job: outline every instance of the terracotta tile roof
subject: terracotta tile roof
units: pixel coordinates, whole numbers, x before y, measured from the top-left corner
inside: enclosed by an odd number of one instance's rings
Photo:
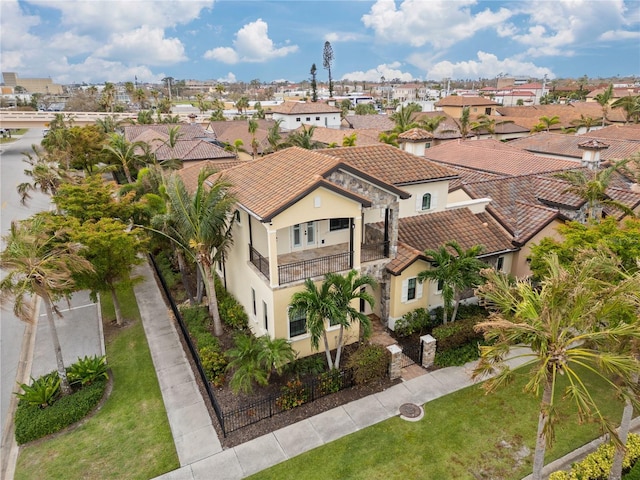
[[[446,106],[460,107],[473,106],[498,106],[498,104],[492,100],[487,98],[476,96],[468,96],[470,97],[452,95],[442,99],[435,103],[435,106],[441,107]]]
[[[571,125],[571,121],[580,119],[580,115],[596,119],[602,117],[602,107],[596,102],[574,102],[569,104],[533,105],[528,106],[496,107],[496,111],[501,115],[512,119],[523,118],[535,119],[537,124],[539,118],[543,116],[552,117],[557,115],[560,119],[560,125],[567,127]],[[610,109],[607,115],[607,120],[615,122],[624,122],[624,117],[618,109]]]
[[[281,104],[271,107],[271,112],[289,115],[318,113],[340,113],[341,109],[323,102],[300,102],[286,101]]]
[[[161,161],[176,158],[185,161],[203,160],[224,159],[236,159],[236,155],[232,152],[227,151],[216,145],[203,140],[188,140],[182,141],[180,139],[172,150],[168,145],[164,144],[158,147],[155,151],[157,159]]]
[[[384,144],[370,146],[327,149],[318,150],[323,153],[337,158],[359,170],[390,184],[399,186],[423,182],[440,180],[457,176],[454,172],[445,167],[408,153],[396,147]]]
[[[583,152],[577,145],[590,141],[603,141],[603,138],[593,137],[592,132],[582,135],[567,135],[543,132],[529,136],[513,140],[510,144],[516,147],[535,153],[561,156],[582,159]],[[640,143],[633,141],[611,139],[607,139],[604,143],[610,144],[608,148],[600,152],[600,157],[603,161],[610,160],[620,160],[629,157],[635,153],[640,151]]]
[[[491,139],[485,140],[448,142],[425,150],[425,158],[447,165],[459,166],[496,174],[513,175],[521,175],[571,169],[576,167],[575,162],[537,156],[513,146],[513,141],[507,144]]]
[[[506,233],[492,217],[485,213],[473,214],[467,207],[448,211],[425,214],[399,219],[398,235],[399,245],[399,257],[389,264],[388,269],[396,275],[419,257],[424,257],[423,252],[428,249],[436,249],[448,241],[453,240],[457,241],[464,250],[468,249],[476,245],[484,245],[482,255],[487,255],[514,249],[510,235]]]
[[[398,135],[398,139],[409,141],[413,141],[415,142],[434,139],[434,135],[426,130],[419,128],[412,128]]]
[[[195,162],[192,164],[186,165],[181,169],[174,173],[181,177],[185,185],[189,191],[194,191],[197,186],[197,182],[200,171],[205,167],[214,167],[218,173],[219,172],[242,164],[246,162],[239,160],[233,161],[211,161]]]
[[[313,134],[313,140],[328,145],[334,143],[339,146],[342,146],[343,140],[344,138],[354,134],[356,135],[356,146],[373,145],[380,144],[378,137],[379,131],[368,129],[347,129],[341,130],[323,127],[315,127]],[[296,130],[302,130],[302,127]]]
[[[395,126],[395,122],[389,118],[389,116],[379,114],[381,115],[347,115],[343,120],[343,122],[348,124],[349,128],[356,129],[371,129],[380,132],[392,130]]]
[[[130,142],[138,141],[138,137],[144,133],[150,131],[155,132],[155,137],[160,138],[164,135],[168,138],[169,130],[175,126],[179,127],[180,140],[192,140],[201,137],[205,137],[212,138],[211,133],[207,131],[198,124],[155,124],[153,125],[132,125],[124,127],[125,139]],[[148,138],[148,134],[145,134],[145,138]]]
[[[505,175],[485,172],[469,168],[451,165],[447,167],[458,174],[460,178],[449,181],[449,192],[455,191],[463,185],[469,183],[473,183],[486,180],[491,180],[505,177]]]
[[[252,152],[251,141],[252,143],[252,136],[248,129],[248,120],[235,120],[233,121],[225,121],[211,122],[210,127],[215,133],[217,140],[226,144],[231,145],[238,139],[242,140],[244,149],[248,152]],[[265,149],[269,147],[267,139],[268,129],[276,122],[269,120],[258,119],[258,128],[256,132],[256,139],[258,142],[258,153],[262,154]]]
[[[588,136],[591,138],[619,140],[635,141],[640,142],[640,124],[633,124],[631,125],[614,125],[588,132]]]

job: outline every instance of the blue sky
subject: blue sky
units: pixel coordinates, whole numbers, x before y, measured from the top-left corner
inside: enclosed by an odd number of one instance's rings
[[[330,40],[335,58],[332,69],[333,80],[377,81],[381,79],[422,80],[494,78],[498,75],[557,78],[578,77],[640,76],[640,2],[636,0],[569,0],[513,1],[433,0],[322,1],[166,0],[155,1],[123,0],[0,0],[0,70],[13,71],[24,77],[50,77],[57,83],[120,81],[156,82],[169,75],[177,79],[264,81],[287,80],[295,82],[309,78],[311,63],[317,63],[319,81],[328,79],[322,64],[323,43]]]

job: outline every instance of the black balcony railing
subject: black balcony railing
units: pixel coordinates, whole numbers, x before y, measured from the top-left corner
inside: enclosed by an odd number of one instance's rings
[[[251,245],[249,245],[250,252],[250,259],[251,263],[255,265],[263,275],[265,275],[268,280],[270,277],[269,261],[264,257]]]
[[[389,257],[389,241],[376,244],[361,244],[361,262],[367,262]]]
[[[297,262],[278,266],[279,284],[283,284],[318,276],[333,272],[338,272],[348,270],[352,267],[352,251]]]

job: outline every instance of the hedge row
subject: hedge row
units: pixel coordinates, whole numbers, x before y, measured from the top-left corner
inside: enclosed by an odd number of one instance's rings
[[[99,402],[102,398],[107,384],[107,380],[99,379],[68,396],[63,396],[49,407],[43,409],[35,405],[30,405],[24,400],[19,401],[15,416],[15,433],[16,441],[20,445],[59,431],[66,427],[83,419]]]

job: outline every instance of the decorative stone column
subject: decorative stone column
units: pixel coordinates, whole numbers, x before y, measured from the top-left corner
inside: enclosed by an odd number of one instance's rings
[[[434,363],[436,350],[436,346],[437,342],[435,338],[430,335],[426,335],[419,337],[422,345],[422,365],[425,369],[431,367]]]
[[[391,381],[401,377],[401,361],[402,349],[398,344],[394,344],[387,347],[387,349],[391,355],[389,370],[389,374]]]
[[[390,282],[389,275],[383,271],[382,273],[383,277],[381,281],[378,283],[380,291],[380,314],[381,320],[384,325],[388,327],[389,318],[390,300]]]

